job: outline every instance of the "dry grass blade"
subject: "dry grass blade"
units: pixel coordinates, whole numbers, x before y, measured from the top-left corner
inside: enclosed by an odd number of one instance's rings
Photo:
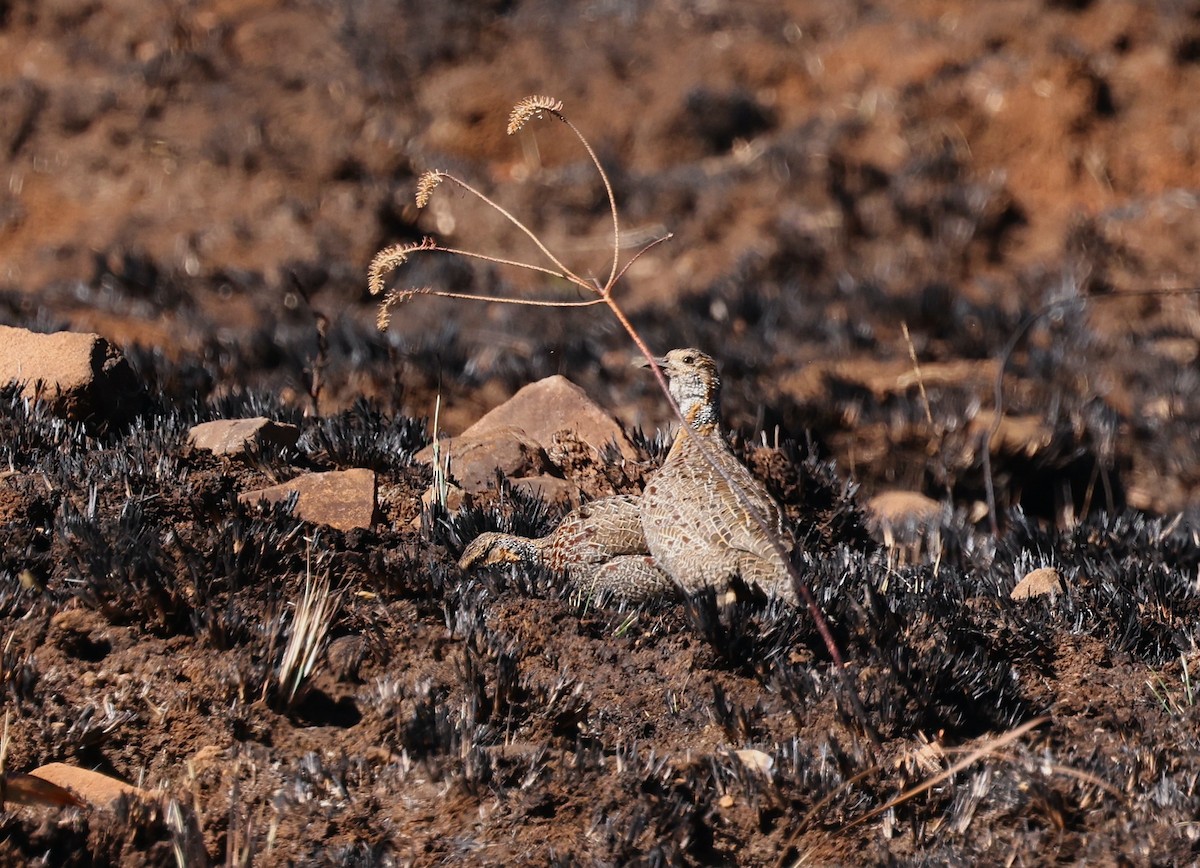
[[[600,295],[607,297],[614,287],[618,275],[620,244],[620,231],[619,216],[614,193],[609,177],[590,143],[578,128],[562,113],[563,105],[561,101],[548,96],[529,96],[514,105],[511,115],[507,131],[510,136],[520,130],[529,120],[542,117],[545,112],[551,113],[570,129],[585,150],[598,173],[604,186],[609,204],[613,230],[613,260],[608,278],[603,287],[598,290]]]
[[[1002,749],[1049,719],[1042,717],[1029,722],[978,748],[940,748],[943,753],[962,755],[963,759],[912,789],[907,791],[842,827],[840,831],[844,831],[910,799],[949,778],[986,756],[997,758],[1016,766],[1023,762],[1020,757]],[[839,794],[881,770],[883,764],[874,764],[844,781],[818,801],[805,815],[791,835],[793,841],[810,827],[815,819]],[[1056,763],[1042,762],[1041,766],[1050,771],[1096,787],[1122,802],[1125,798],[1115,787],[1094,775]]]
[[[915,348],[908,329],[907,323],[902,321],[901,326],[902,331],[913,367],[927,421],[930,427],[935,427],[930,404]]]
[[[458,186],[490,207],[523,233],[537,246],[539,250],[554,266],[558,271],[554,272],[587,290],[594,290],[593,286],[587,281],[575,274],[554,255],[536,233],[508,210],[469,183],[453,175],[442,172],[441,177]],[[498,259],[492,259],[503,264],[510,264],[532,270],[545,270],[538,267],[518,262],[509,262]],[[485,259],[491,258],[480,254],[466,254]]]
[[[340,603],[340,595],[333,594],[328,573],[314,581],[311,569],[306,570],[303,592],[297,602],[290,635],[279,665],[277,676],[277,686],[288,703],[293,701],[299,690],[315,669],[318,657],[322,653],[329,630]]]
[[[409,288],[402,290],[390,290],[380,304],[376,319],[377,328],[381,331],[387,331],[391,323],[392,309],[396,306],[419,294],[435,294],[436,291],[428,287],[422,288]]]
[[[884,812],[914,798],[959,773],[984,757],[1000,754],[1001,749],[1024,736],[1025,734],[1049,721],[1048,717],[1043,716],[1027,722],[971,750],[961,759],[946,769],[873,809],[842,827],[842,832],[866,822]]]
[[[373,257],[368,270],[369,290],[372,295],[378,295],[385,289],[384,282],[384,277],[392,271],[407,262],[411,254],[418,251],[438,249],[436,243],[430,238],[426,238],[419,242],[393,245],[380,251]]]

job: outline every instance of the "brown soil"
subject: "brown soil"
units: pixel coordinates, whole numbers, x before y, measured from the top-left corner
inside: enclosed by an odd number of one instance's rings
[[[164,792],[163,801],[105,811],[16,808],[0,817],[0,861],[54,864],[397,864],[1186,863],[1196,860],[1200,747],[1193,694],[1200,557],[1200,306],[1191,290],[1200,285],[1200,15],[1188,4],[1118,2],[466,3],[294,2],[0,2],[0,322],[32,328],[97,331],[123,348],[153,401],[129,426],[105,432],[64,425],[11,390],[0,393],[0,607],[10,772],[66,761]],[[535,257],[526,239],[470,198],[442,188],[423,212],[411,205],[416,176],[427,167],[458,172],[521,215],[576,267],[607,274],[608,213],[601,187],[566,129],[545,121],[506,139],[508,108],[530,92],[557,95],[612,173],[630,249],[674,232],[632,266],[619,291],[652,347],[700,346],[721,359],[735,444],[787,504],[805,548],[797,562],[829,618],[880,746],[872,748],[808,616],[750,599],[723,611],[709,598],[637,609],[576,600],[552,577],[520,570],[464,577],[453,564],[464,542],[489,527],[545,532],[557,514],[507,489],[412,528],[431,469],[415,462],[438,394],[443,428],[458,432],[527,382],[562,372],[629,425],[653,432],[668,416],[650,380],[630,369],[629,342],[598,309],[561,313],[420,299],[399,309],[390,334],[376,332],[365,267],[381,245],[425,237],[514,257]],[[236,495],[310,470],[378,470],[383,522],[345,534],[237,504]],[[867,537],[859,504],[892,487],[951,501],[939,561],[902,567]],[[198,420],[262,414],[303,426],[297,449],[230,462],[189,449],[185,431]],[[292,695],[277,674],[306,574],[330,577],[340,602],[315,673]],[[397,282],[479,292],[574,297],[528,275],[431,256],[406,265]],[[573,461],[565,471],[588,492],[636,490],[663,450],[645,435],[637,468]],[[1012,727],[1046,717],[1033,732],[895,807],[870,813]],[[1063,573],[1066,595],[1014,604],[1007,593],[1026,572],[1046,565]],[[766,775],[734,752],[750,748],[771,757]]]

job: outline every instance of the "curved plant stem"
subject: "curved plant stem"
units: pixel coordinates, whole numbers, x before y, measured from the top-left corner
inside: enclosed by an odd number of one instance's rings
[[[582,286],[590,288],[586,281],[576,275],[552,253],[534,232],[513,214],[480,191],[458,177],[444,172],[444,178],[459,186],[482,201],[500,214],[530,238],[543,254],[569,279]]]
[[[613,230],[613,259],[609,277],[600,293],[606,296],[610,294],[616,282],[619,263],[620,239],[620,227],[618,210],[613,189],[609,178],[592,147],[579,129],[564,115],[559,110],[552,113],[568,127],[582,144],[601,178],[609,204]]]

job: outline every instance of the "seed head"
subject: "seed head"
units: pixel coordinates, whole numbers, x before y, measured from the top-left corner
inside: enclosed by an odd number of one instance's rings
[[[432,293],[433,291],[429,286],[419,288],[393,289],[389,291],[380,305],[377,315],[377,328],[381,331],[386,331],[390,325],[393,307],[398,306],[416,295]]]
[[[511,112],[506,134],[511,135],[519,131],[532,119],[540,119],[545,111],[561,118],[560,114],[564,104],[555,98],[543,95],[526,97],[514,106]]]
[[[443,180],[444,173],[436,170],[424,172],[420,177],[417,184],[416,199],[417,208],[423,208],[427,205],[434,190]]]
[[[389,273],[406,262],[412,252],[436,248],[436,242],[431,238],[427,237],[420,242],[394,245],[379,251],[372,260],[369,267],[369,290],[372,295],[379,295],[384,289],[384,277]]]

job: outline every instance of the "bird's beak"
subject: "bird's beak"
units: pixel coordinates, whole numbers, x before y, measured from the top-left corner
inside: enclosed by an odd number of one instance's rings
[[[653,366],[649,363],[644,356],[639,356],[634,359],[633,364],[634,367],[645,368],[649,368]],[[662,369],[665,363],[665,358],[655,358],[652,365]]]

